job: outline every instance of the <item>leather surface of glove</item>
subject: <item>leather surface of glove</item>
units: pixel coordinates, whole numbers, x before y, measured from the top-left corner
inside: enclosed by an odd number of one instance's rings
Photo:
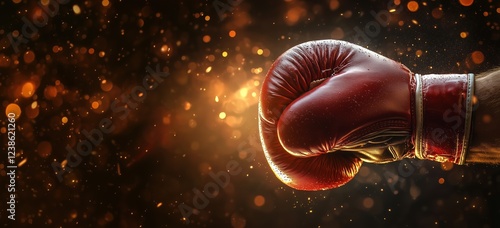
[[[294,188],[308,190],[326,189],[341,186],[353,178],[363,161],[374,163],[385,163],[407,158],[415,157],[440,161],[462,162],[466,140],[468,106],[472,91],[471,75],[420,75],[412,73],[408,68],[401,64],[362,47],[342,41],[330,40],[322,40],[303,43],[288,50],[274,62],[264,81],[259,102],[259,126],[266,159],[277,176],[285,183]],[[459,115],[464,121],[455,128],[442,115],[453,105],[457,111],[465,110],[466,115]]]

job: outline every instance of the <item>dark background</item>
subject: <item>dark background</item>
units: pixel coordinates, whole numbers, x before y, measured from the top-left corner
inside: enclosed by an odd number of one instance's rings
[[[409,160],[383,165],[364,164],[357,177],[341,188],[316,192],[295,191],[278,181],[266,162],[258,139],[257,104],[260,85],[270,65],[285,50],[302,42],[318,39],[341,39],[361,45],[404,64],[417,73],[479,73],[500,65],[500,2],[475,0],[469,7],[464,0],[418,2],[418,10],[402,0],[391,9],[400,9],[387,16],[388,25],[382,25],[371,13],[388,13],[388,1],[301,1],[297,0],[265,1],[109,1],[71,1],[59,5],[59,9],[27,44],[20,45],[18,53],[11,47],[7,34],[22,32],[22,16],[30,19],[42,13],[37,1],[0,1],[0,104],[4,114],[9,104],[17,104],[22,112],[16,123],[17,176],[16,181],[16,222],[7,219],[7,154],[3,152],[0,159],[1,199],[1,220],[5,227],[35,226],[66,227],[182,227],[186,226],[225,227],[500,227],[500,167],[476,164],[461,166]],[[74,147],[87,138],[81,132],[96,129],[103,118],[112,120],[114,131],[103,135],[103,141],[59,182],[51,164],[64,161],[68,152],[66,146]],[[148,73],[146,67],[156,68],[169,74],[159,86],[142,95],[144,99],[127,107],[128,113],[115,111],[111,104],[123,95],[130,95]],[[229,162],[237,163],[242,172],[231,176],[227,186],[214,193],[204,208],[195,208],[195,191],[215,182],[209,174],[223,172]],[[0,130],[3,151],[7,151],[6,116],[2,114]],[[357,28],[369,35],[367,40],[356,34]],[[226,14],[218,14],[214,2],[221,8]]]

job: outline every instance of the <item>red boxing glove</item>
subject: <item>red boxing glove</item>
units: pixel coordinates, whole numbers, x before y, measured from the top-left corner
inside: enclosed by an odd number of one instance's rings
[[[263,83],[259,105],[259,128],[265,156],[272,169],[279,179],[291,187],[302,190],[318,190],[338,187],[346,183],[356,175],[363,161],[374,163],[384,163],[414,157],[442,162],[450,162],[463,164],[468,145],[471,123],[474,76],[470,74],[420,75],[413,73],[403,65],[362,47],[342,41],[330,40],[322,40],[303,43],[292,48],[284,53],[274,62]]]

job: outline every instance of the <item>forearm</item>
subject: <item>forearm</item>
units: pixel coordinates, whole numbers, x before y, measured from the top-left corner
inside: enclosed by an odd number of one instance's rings
[[[470,145],[470,149],[466,158],[466,162],[493,163],[500,163],[500,69],[495,69],[494,71],[486,72],[477,76],[475,83],[475,95],[477,99],[477,108],[473,113],[474,118]]]

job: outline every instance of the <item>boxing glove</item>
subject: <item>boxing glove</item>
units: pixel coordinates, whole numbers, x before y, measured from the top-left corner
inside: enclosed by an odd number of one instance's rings
[[[471,123],[474,75],[470,74],[423,75],[415,74],[403,65],[369,50],[347,42],[334,40],[320,40],[300,44],[283,53],[273,64],[264,79],[259,100],[259,130],[265,156],[272,170],[280,180],[291,187],[302,190],[322,190],[338,187],[346,183],[355,176],[363,162],[384,163],[400,160],[404,158],[415,158],[463,164],[468,145]]]

